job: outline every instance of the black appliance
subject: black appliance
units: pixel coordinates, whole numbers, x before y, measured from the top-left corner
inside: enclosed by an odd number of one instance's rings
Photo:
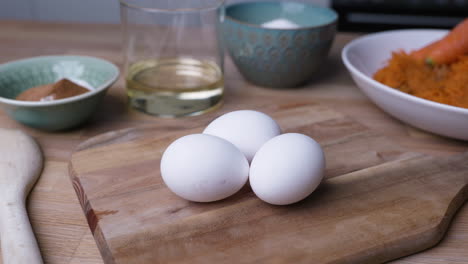
[[[463,19],[468,16],[468,0],[332,0],[331,3],[333,9],[339,13],[339,20],[338,29],[342,31],[372,31],[401,28],[451,28]]]

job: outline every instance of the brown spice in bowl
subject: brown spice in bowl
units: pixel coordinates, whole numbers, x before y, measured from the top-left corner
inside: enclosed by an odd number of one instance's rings
[[[50,101],[55,100],[62,99],[75,96],[91,91],[71,81],[66,79],[62,79],[55,83],[38,86],[28,89],[24,91],[16,97],[16,100],[27,101]]]

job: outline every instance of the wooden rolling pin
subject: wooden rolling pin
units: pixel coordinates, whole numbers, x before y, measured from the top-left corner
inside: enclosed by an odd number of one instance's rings
[[[43,160],[42,153],[39,147],[31,137],[20,131],[14,130],[0,129],[0,237],[3,260],[3,264],[39,264],[43,263],[40,252],[31,227],[26,210],[25,202],[28,194],[41,173],[43,165]]]

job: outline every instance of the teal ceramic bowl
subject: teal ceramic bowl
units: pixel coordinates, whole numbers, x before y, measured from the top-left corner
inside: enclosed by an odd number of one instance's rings
[[[119,70],[114,64],[101,59],[83,56],[42,56],[14,61],[0,65],[0,108],[8,114],[11,118],[28,126],[44,130],[52,131],[68,129],[76,126],[87,120],[93,113],[108,89],[117,79],[119,75]],[[93,90],[84,94],[68,98],[45,102],[31,102],[14,100],[23,91],[35,86],[53,83],[63,78],[85,81],[92,86]]]
[[[304,3],[284,1],[275,2],[246,2],[226,6],[222,32],[224,44],[235,64],[244,78],[254,84],[269,87],[296,87],[310,80],[325,61],[335,35],[338,16],[332,9]],[[284,20],[295,26],[293,28],[284,28]],[[263,23],[269,23],[270,27],[265,27]],[[271,25],[276,19],[277,25]],[[277,20],[283,20],[279,24]]]

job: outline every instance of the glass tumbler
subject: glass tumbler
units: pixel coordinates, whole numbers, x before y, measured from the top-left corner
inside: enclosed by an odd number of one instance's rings
[[[196,115],[204,113],[219,106],[222,102],[224,91],[223,66],[224,62],[224,50],[218,32],[221,28],[220,24],[224,18],[224,0],[120,0],[121,22],[123,27],[124,45],[124,62],[126,81],[126,87],[129,103],[135,109],[154,115],[166,117],[174,117]]]

